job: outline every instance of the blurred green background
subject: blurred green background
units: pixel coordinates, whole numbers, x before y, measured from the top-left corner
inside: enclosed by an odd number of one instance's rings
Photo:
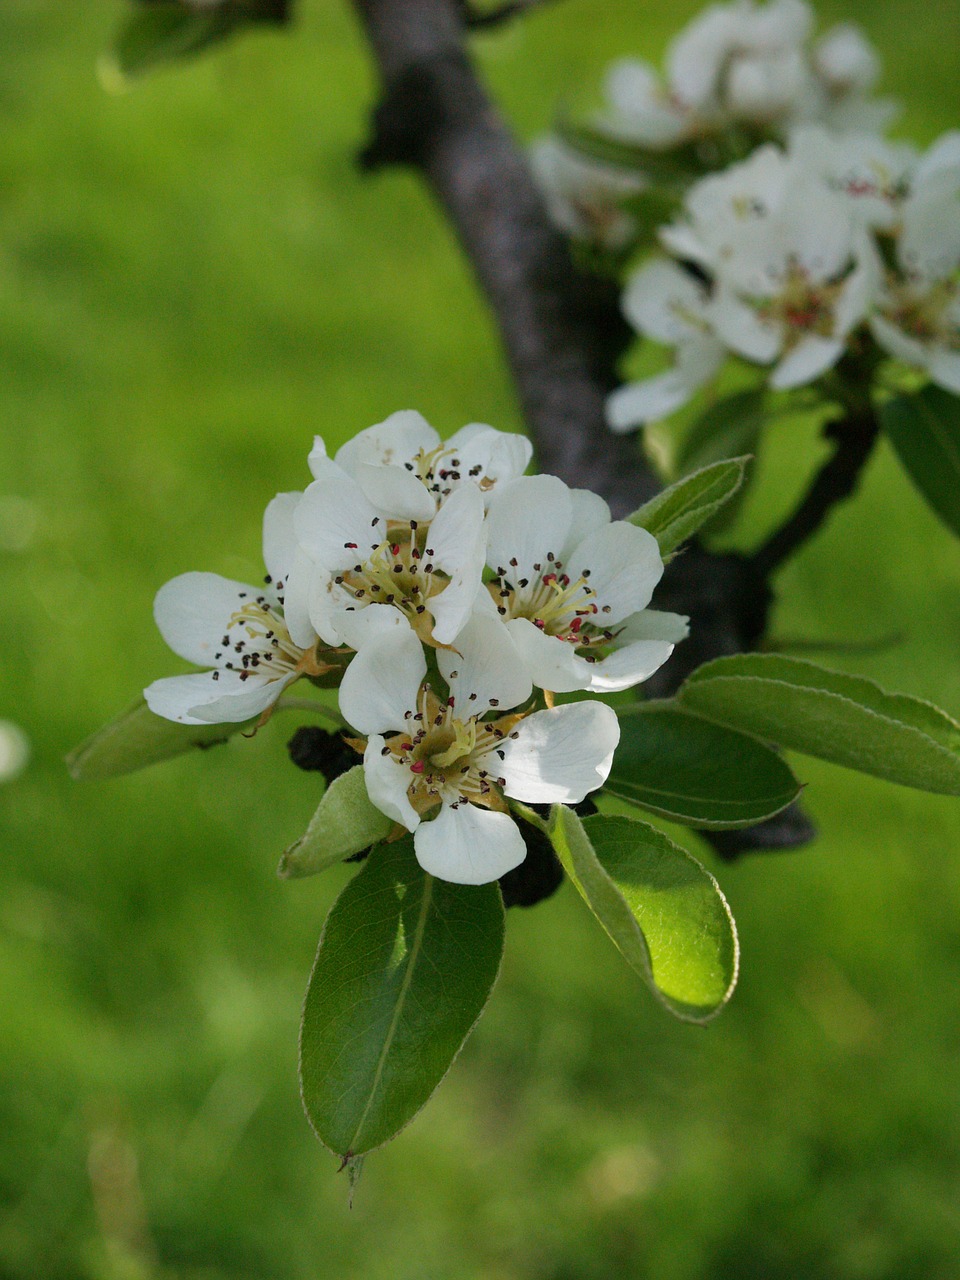
[[[472,419],[517,429],[518,413],[488,316],[450,234],[414,178],[398,172],[362,180],[352,163],[374,90],[364,48],[345,0],[304,0],[295,30],[244,38],[206,60],[111,97],[94,74],[123,6],[4,0],[0,13],[0,567],[3,594],[0,716],[21,723],[33,744],[27,771],[0,788],[0,1277],[6,1280],[588,1280],[648,1276],[663,1280],[949,1280],[960,1272],[960,805],[797,760],[822,837],[809,851],[718,866],[693,836],[688,843],[717,871],[742,930],[742,980],[731,1007],[706,1031],[676,1024],[651,1001],[568,888],[532,912],[511,912],[504,972],[488,1011],[435,1099],[398,1141],[368,1160],[355,1205],[301,1114],[295,1071],[298,1010],[324,914],[351,869],[292,884],[274,878],[276,856],[302,830],[318,799],[316,779],[284,763],[290,716],[252,740],[103,785],[71,783],[62,756],[156,676],[182,669],[153,630],[151,598],[167,577],[196,567],[256,580],[261,510],[275,491],[303,486],[312,433],[336,443],[399,407],[418,407],[445,433]],[[782,577],[776,634],[791,639],[903,637],[880,653],[815,655],[960,712],[960,556],[881,447],[861,491]],[[566,0],[475,44],[484,72],[522,137],[546,127],[557,99],[589,98],[605,61],[628,50],[655,56],[695,5],[656,9],[628,0]],[[863,17],[888,62],[884,86],[907,103],[900,132],[924,142],[955,122],[959,4],[880,0]],[[818,453],[811,426],[789,422],[776,429],[736,537],[748,546],[786,505]],[[831,1],[822,22],[862,16]]]

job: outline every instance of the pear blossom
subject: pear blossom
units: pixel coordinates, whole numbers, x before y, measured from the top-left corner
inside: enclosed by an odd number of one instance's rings
[[[832,133],[819,124],[797,127],[790,137],[789,154],[792,161],[815,176],[844,199],[858,224],[874,230],[891,230],[898,225],[917,161],[917,149],[908,143],[891,142],[873,133]]]
[[[530,151],[531,168],[546,201],[553,223],[573,239],[592,243],[614,252],[629,246],[636,234],[636,219],[622,207],[623,202],[645,190],[649,184],[643,175],[583,156],[557,137],[549,135],[535,142]]]
[[[900,230],[895,242],[895,264],[885,272],[877,304],[870,318],[870,327],[877,341],[890,355],[927,372],[933,382],[960,396],[960,182],[945,158],[935,157],[935,163],[922,170],[913,192],[904,203]]]
[[[899,112],[899,105],[891,99],[871,99],[867,96],[880,77],[881,63],[878,53],[856,24],[844,23],[833,27],[823,35],[813,48],[812,63],[818,95],[815,105],[806,113],[837,132],[876,133],[887,127]]]
[[[153,713],[184,724],[239,722],[267,713],[286,687],[301,676],[319,678],[339,668],[337,655],[325,653],[310,622],[305,601],[310,568],[297,546],[293,531],[293,513],[302,495],[286,492],[273,499],[266,509],[263,525],[264,560],[268,571],[264,584],[256,586],[204,572],[185,573],[165,584],[155,596],[154,614],[160,632],[171,649],[186,660],[208,668],[202,672],[159,679],[146,688],[144,696]]]
[[[373,804],[413,834],[416,857],[426,872],[456,883],[477,884],[493,881],[523,861],[527,849],[509,808],[508,798],[527,803],[577,803],[607,780],[620,730],[615,712],[603,704],[587,701],[526,714],[521,708],[531,694],[531,683],[507,629],[493,616],[474,614],[452,648],[437,650],[437,663],[449,694],[430,680],[423,648],[411,629],[397,628],[374,637],[350,663],[339,691],[340,710],[356,731],[367,736],[363,762],[368,793]]]
[[[628,384],[612,393],[606,404],[607,422],[613,431],[622,432],[665,417],[681,407],[717,374],[726,356],[726,348],[712,332],[708,316],[709,293],[703,281],[676,263],[663,259],[655,259],[642,267],[629,278],[622,299],[622,308],[627,319],[638,333],[655,341],[676,346],[675,362],[669,370],[640,382]]]
[[[389,519],[414,519],[422,522],[432,519],[441,503],[460,487],[478,488],[486,506],[497,485],[505,483],[524,473],[532,455],[532,445],[525,436],[499,431],[485,424],[469,423],[444,442],[418,411],[402,410],[351,438],[329,459],[322,437],[316,437],[308,462],[317,480],[344,472],[358,484],[368,501]]]
[[[393,465],[368,466],[381,475],[366,478],[368,491],[376,488],[382,504],[375,507],[357,480],[333,464],[306,490],[293,518],[300,545],[313,564],[312,585],[309,595],[309,617],[318,634],[329,644],[346,643],[356,648],[370,635],[405,621],[428,645],[451,642],[468,619],[481,584],[485,544],[484,505],[479,486],[464,485],[452,491],[437,509],[432,502],[426,519],[409,516],[407,472]]]
[[[489,511],[488,564],[496,575],[488,585],[489,597],[536,686],[556,692],[587,690],[609,692],[625,689],[645,680],[668,659],[676,643],[687,635],[687,618],[646,609],[664,568],[656,540],[649,532],[625,521],[613,521],[605,501],[586,490],[572,490],[556,477],[541,475],[517,479],[498,494]]]

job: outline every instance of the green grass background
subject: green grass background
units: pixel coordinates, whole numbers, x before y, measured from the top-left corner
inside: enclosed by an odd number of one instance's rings
[[[318,800],[316,780],[285,765],[283,723],[246,742],[106,784],[72,784],[62,756],[154,677],[183,668],[154,633],[150,601],[162,581],[191,567],[256,578],[261,510],[275,491],[303,486],[312,433],[336,443],[397,408],[417,406],[445,433],[470,420],[521,425],[489,317],[447,229],[411,175],[359,177],[352,161],[374,90],[364,48],[344,0],[305,0],[296,30],[242,39],[214,57],[115,97],[101,91],[93,71],[122,5],[5,0],[0,11],[0,714],[23,724],[34,746],[28,771],[0,790],[0,1270],[3,1280],[504,1280],[953,1280],[960,1268],[960,806],[798,759],[822,838],[810,850],[716,868],[742,930],[742,982],[731,1006],[707,1031],[676,1024],[651,1001],[568,889],[530,913],[511,912],[504,972],[488,1011],[435,1099],[395,1144],[368,1160],[355,1204],[301,1115],[295,1076],[299,1005],[324,915],[351,869],[285,885],[273,876],[278,852],[302,831]],[[875,654],[822,656],[960,712],[960,557],[881,447],[858,496],[782,576],[777,635],[855,640],[903,632],[900,643]],[[694,5],[655,8],[627,0],[566,0],[476,45],[479,60],[506,112],[525,138],[547,125],[556,100],[587,101],[607,59],[630,50],[655,56]],[[863,17],[888,62],[885,86],[908,104],[901,130],[925,142],[955,122],[960,7],[880,0]],[[747,546],[789,501],[818,453],[811,427],[776,428],[737,536]],[[858,15],[831,1],[823,20]]]

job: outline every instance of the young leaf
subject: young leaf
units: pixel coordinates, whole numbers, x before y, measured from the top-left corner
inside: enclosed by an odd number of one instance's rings
[[[428,876],[415,861],[411,836],[397,842],[378,846],[333,906],[323,933],[305,999],[300,1044],[301,1091],[306,1112],[320,1141],[347,1161],[387,1142],[414,1117],[440,1083],[486,1004],[499,969],[504,939],[504,911],[497,883],[465,887]]]
[[[693,423],[678,448],[674,465],[680,473],[688,473],[719,461],[755,453],[762,428],[766,420],[765,393],[762,389],[754,389],[724,397],[711,404]]]
[[[806,661],[774,655],[750,654],[720,658],[697,669],[678,692],[679,701],[695,713],[780,745],[898,783],[931,792],[960,795],[960,724],[931,704],[906,695],[887,693],[869,680],[829,671]]]
[[[695,827],[722,829],[749,826],[775,815],[796,799],[802,789],[785,763],[775,752],[755,739],[692,715],[672,703],[654,701],[620,710],[621,738],[605,790],[666,818]]]
[[[714,463],[685,477],[661,492],[629,517],[630,522],[646,529],[657,538],[662,556],[666,556],[716,514],[734,495],[742,484],[748,457],[739,457]]]
[[[147,74],[163,64],[180,60],[199,53],[228,36],[238,23],[237,15],[222,8],[192,8],[170,0],[160,0],[149,5],[139,6],[128,16],[115,41],[106,66],[106,77],[121,87],[127,82]]]
[[[739,957],[738,942],[732,915],[716,881],[693,857],[646,823],[623,817],[596,815],[580,821],[570,809],[559,805],[552,809],[548,832],[559,857],[574,884],[624,958],[672,1013],[684,1020],[703,1024],[715,1016],[729,999],[736,982]]]
[[[76,780],[100,780],[133,772],[150,765],[184,754],[194,748],[207,748],[227,741],[232,734],[253,728],[257,719],[239,723],[225,723],[198,725],[186,725],[167,720],[154,714],[141,698],[69,753],[65,760],[70,773]]]
[[[391,820],[371,803],[367,791],[363,766],[358,764],[332,781],[325,792],[315,813],[302,837],[288,848],[281,857],[277,874],[282,878],[299,878],[313,875],[378,842],[388,835],[393,825]]]
[[[888,401],[881,410],[881,425],[907,472],[933,510],[954,533],[960,535],[960,397],[929,384],[917,393],[899,395]]]

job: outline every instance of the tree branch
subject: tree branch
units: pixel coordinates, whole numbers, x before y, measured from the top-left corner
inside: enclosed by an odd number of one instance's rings
[[[461,12],[466,26],[472,29],[492,28],[503,24],[524,13],[549,3],[556,3],[556,0],[508,0],[489,10],[479,10],[468,0],[459,0]]]
[[[879,422],[871,403],[866,399],[851,407],[845,415],[825,426],[824,436],[834,443],[834,451],[819,471],[791,516],[751,557],[755,569],[762,578],[767,579],[819,529],[834,506],[850,497],[856,488],[863,468],[870,455],[879,433]]]

